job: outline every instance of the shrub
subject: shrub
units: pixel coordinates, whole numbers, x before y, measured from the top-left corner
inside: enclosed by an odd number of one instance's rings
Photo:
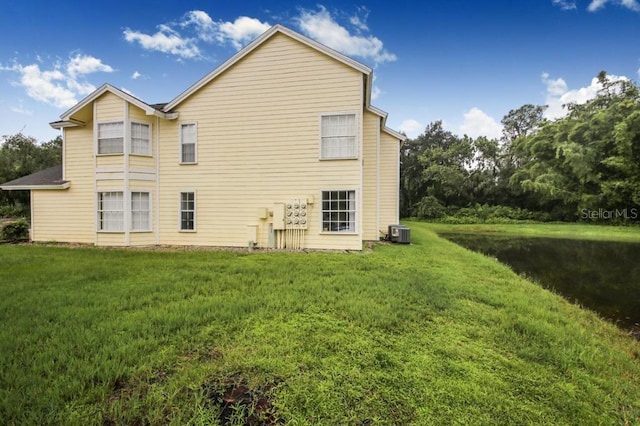
[[[13,221],[5,223],[0,230],[0,240],[8,241],[12,242],[24,240],[28,240],[29,236],[29,224],[25,218],[20,218],[20,219]]]
[[[22,216],[26,214],[24,207],[15,205],[5,205],[0,207],[0,218],[4,217],[5,218],[14,218]]]
[[[436,197],[430,196],[425,196],[416,204],[415,208],[416,216],[421,219],[437,219],[442,217],[446,215],[446,210],[445,208]]]

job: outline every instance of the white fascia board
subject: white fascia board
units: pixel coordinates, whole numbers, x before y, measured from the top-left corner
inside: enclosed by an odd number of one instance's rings
[[[404,142],[407,138],[406,136],[394,130],[387,127],[386,125],[386,121],[388,114],[384,111],[372,105],[368,105],[367,110],[377,115],[382,118],[381,123],[381,130],[400,140],[400,142]]]
[[[70,123],[74,121],[71,116],[94,101],[105,93],[109,92],[115,95],[145,111],[146,115],[155,116],[167,119],[174,119],[178,117],[178,113],[172,113],[168,114],[154,108],[137,98],[107,83],[106,83],[87,96],[70,109],[61,115],[61,121]],[[70,125],[61,127],[71,127]]]
[[[29,185],[7,186],[0,186],[0,190],[12,191],[13,190],[62,190],[67,189],[71,186],[71,182],[67,182],[57,185]]]

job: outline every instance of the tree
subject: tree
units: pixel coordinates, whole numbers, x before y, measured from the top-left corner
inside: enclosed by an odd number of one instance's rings
[[[10,181],[62,163],[62,138],[59,136],[52,140],[40,145],[35,138],[19,134],[4,137],[4,141],[0,147],[0,183]],[[27,191],[0,191],[0,207],[7,206],[22,208],[24,212],[28,212],[29,200],[29,195]]]

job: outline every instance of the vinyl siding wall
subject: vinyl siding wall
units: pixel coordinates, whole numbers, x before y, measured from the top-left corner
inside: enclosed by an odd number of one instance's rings
[[[378,214],[377,210],[378,196],[378,162],[377,153],[380,128],[380,118],[376,115],[368,111],[364,114],[363,179],[363,240],[377,240],[379,236],[377,226]]]
[[[398,139],[384,132],[380,132],[380,190],[379,194],[380,200],[380,230],[386,234],[388,231],[388,225],[399,223],[399,212],[398,208],[399,192],[399,159],[400,147]]]
[[[178,106],[181,122],[196,122],[198,132],[197,165],[179,165],[179,122],[160,121],[160,243],[168,244],[247,246],[247,225],[258,225],[258,244],[266,247],[269,217],[266,221],[259,218],[259,209],[272,209],[274,204],[297,198],[316,200],[309,207],[305,247],[335,249],[361,249],[362,224],[358,224],[358,234],[321,235],[321,191],[329,189],[356,190],[359,197],[361,190],[361,160],[319,160],[320,128],[320,115],[324,113],[357,113],[359,147],[362,142],[362,74],[286,36],[277,34]],[[178,232],[179,196],[180,191],[196,191],[196,232]]]
[[[93,178],[94,180],[94,164],[92,130],[92,123],[88,123],[86,127],[64,129],[64,178],[72,183],[70,188],[65,190],[31,190],[31,197],[33,216],[32,237],[34,241],[46,241],[94,243],[95,229],[95,200]]]

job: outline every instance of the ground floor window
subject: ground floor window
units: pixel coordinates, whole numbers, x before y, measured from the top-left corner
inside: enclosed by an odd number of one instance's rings
[[[180,230],[185,231],[195,231],[195,192],[180,192]]]
[[[356,195],[354,190],[339,191],[322,191],[322,228],[323,232],[339,232],[352,233],[356,232]]]
[[[98,192],[98,199],[97,216],[98,222],[98,230],[103,231],[124,231],[124,207],[123,192]]]
[[[147,231],[151,230],[151,220],[150,197],[149,192],[131,192],[131,230],[136,231]]]

